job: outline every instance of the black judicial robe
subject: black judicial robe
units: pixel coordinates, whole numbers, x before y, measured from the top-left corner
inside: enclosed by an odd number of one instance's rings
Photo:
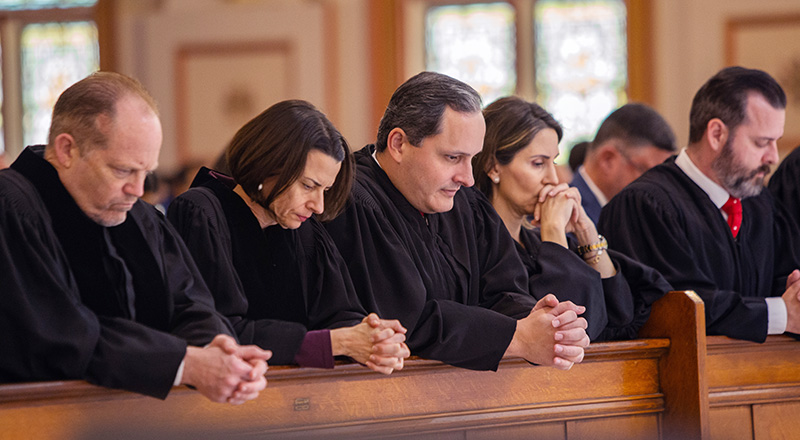
[[[739,235],[734,239],[720,211],[703,191],[676,165],[674,157],[647,172],[612,199],[601,213],[599,229],[608,239],[610,246],[660,271],[675,289],[696,291],[705,303],[707,333],[763,342],[767,335],[767,307],[763,298],[782,295],[787,277],[793,269],[800,267],[800,242],[798,234],[783,208],[775,203],[769,191],[742,200],[743,217]]]
[[[783,204],[797,225],[800,225],[800,147],[798,147],[783,160],[770,179],[768,186],[775,198]]]
[[[295,230],[282,229],[278,224],[262,230],[249,207],[233,190],[235,183],[225,175],[218,179],[206,168],[201,168],[192,184],[192,188],[174,200],[168,209],[168,217],[185,241],[214,297],[217,309],[230,319],[242,343],[252,343],[274,351],[273,365],[292,363],[306,333],[306,328],[314,330],[356,325],[367,315],[356,296],[345,265],[326,231],[315,218],[310,218]]]
[[[516,243],[517,250],[528,271],[530,293],[538,299],[552,292],[562,301],[567,300],[586,306],[586,311],[583,316],[588,322],[587,333],[592,341],[631,339],[636,338],[639,330],[649,318],[651,304],[672,289],[668,282],[655,270],[639,263],[614,250],[608,251],[617,273],[612,277],[602,279],[597,271],[583,261],[577,253],[577,242],[568,235],[569,250],[555,243],[542,242],[539,229],[524,229],[520,231],[520,243]]]
[[[370,145],[356,153],[357,173],[349,204],[345,211],[326,226],[347,264],[361,302],[369,312],[376,312],[383,318],[399,319],[409,330],[407,343],[415,355],[471,369],[496,369],[515,333],[516,319],[528,316],[536,301],[527,292],[527,275],[504,224],[484,195],[471,188],[462,188],[455,196],[453,209],[445,213],[422,215],[398,191],[371,155],[375,147]]]
[[[9,169],[0,171],[0,333],[0,382],[72,379],[84,379],[96,384],[164,398],[171,388],[188,343],[194,345],[206,345],[219,333],[233,334],[230,324],[214,310],[213,301],[182,241],[155,208],[140,201],[134,205],[123,224],[109,228],[102,227],[86,217],[60,182],[56,170],[42,157],[44,146],[27,147]]]

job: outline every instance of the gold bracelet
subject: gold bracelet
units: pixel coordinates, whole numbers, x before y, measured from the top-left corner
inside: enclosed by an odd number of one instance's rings
[[[593,251],[600,251],[608,249],[608,243],[605,237],[598,235],[598,242],[588,245],[582,245],[577,248],[577,253],[581,256],[589,253]]]
[[[584,260],[587,264],[592,265],[596,264],[600,261],[602,253],[598,253],[595,257],[589,258]]]

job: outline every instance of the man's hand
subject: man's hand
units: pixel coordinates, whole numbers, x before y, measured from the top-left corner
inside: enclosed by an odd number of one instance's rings
[[[528,316],[518,321],[514,337],[506,352],[505,357],[522,357],[531,362],[543,365],[553,366],[560,369],[569,369],[574,364],[583,361],[584,349],[589,345],[589,339],[585,332],[587,325],[586,320],[577,316],[585,311],[584,306],[578,306],[570,302],[558,302],[554,295],[550,294],[539,300]]]
[[[794,284],[800,281],[800,271],[799,269],[795,269],[787,278],[786,287],[787,290]]]
[[[787,277],[786,290],[782,296],[786,306],[787,312],[787,324],[786,331],[793,333],[800,333],[800,270],[796,269]]]
[[[187,346],[182,384],[194,386],[199,392],[214,402],[225,402],[233,404],[240,404],[253,399],[266,387],[267,383],[264,375],[267,370],[267,361],[273,353],[261,349],[255,346],[239,346],[232,337],[225,335],[218,335],[209,345],[203,348]]]

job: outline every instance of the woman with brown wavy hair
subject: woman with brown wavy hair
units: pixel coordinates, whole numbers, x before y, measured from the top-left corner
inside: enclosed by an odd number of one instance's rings
[[[190,189],[170,204],[167,216],[184,239],[214,296],[216,307],[230,319],[240,339],[274,351],[271,363],[333,368],[333,356],[345,355],[384,374],[403,367],[403,359],[410,354],[404,342],[405,329],[396,321],[379,320],[375,314],[367,315],[356,296],[346,266],[321,222],[336,215],[346,203],[353,177],[353,161],[346,141],[321,112],[305,101],[291,100],[275,104],[243,126],[235,135],[225,153],[230,176],[205,168],[200,170]]]
[[[484,108],[486,127],[483,150],[473,158],[473,171],[476,185],[490,200],[516,243],[516,249],[529,272],[529,291],[536,299],[553,292],[560,301],[570,300],[586,307],[587,333],[592,340],[621,339],[635,338],[639,329],[649,317],[650,305],[671,288],[662,276],[653,269],[607,249],[607,243],[582,207],[578,190],[558,181],[555,164],[563,129],[549,113],[538,105],[515,97],[504,97]]]

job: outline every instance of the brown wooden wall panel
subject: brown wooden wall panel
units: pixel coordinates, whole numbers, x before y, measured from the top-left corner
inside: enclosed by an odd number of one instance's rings
[[[788,402],[786,403],[781,403],[761,405],[753,405],[752,418],[753,416],[753,431],[755,440],[794,440],[800,438],[800,402]]]
[[[472,430],[466,432],[466,440],[528,440],[532,439],[551,440],[566,440],[566,426],[562,421],[557,423],[546,423],[511,426]]]
[[[660,438],[659,429],[659,417],[655,415],[645,415],[641,416],[618,417],[572,421],[566,422],[567,430],[567,438],[574,439],[609,440]]]
[[[721,387],[740,387],[754,385],[760,386],[764,384],[787,385],[800,385],[800,344],[789,336],[771,336],[762,344],[732,339],[720,336],[708,337],[708,370],[709,386],[712,390]]]
[[[753,432],[751,414],[751,407],[747,405],[745,406],[735,406],[716,408],[710,409],[710,431],[712,440],[753,440]]]
[[[765,439],[800,438],[800,361],[800,346],[793,338],[786,336],[769,336],[763,344],[731,339],[720,336],[714,336],[707,339],[707,377],[709,385],[709,403],[711,410],[710,426],[713,439]]]

